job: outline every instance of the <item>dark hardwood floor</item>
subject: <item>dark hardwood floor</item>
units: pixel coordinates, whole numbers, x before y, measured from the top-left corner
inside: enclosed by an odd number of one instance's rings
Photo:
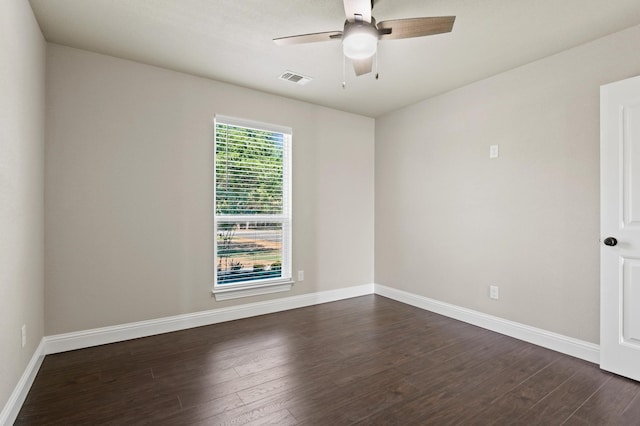
[[[428,424],[511,425],[640,425],[640,384],[602,371],[596,365],[378,296],[366,296],[322,305],[59,354],[47,355],[17,420],[17,425],[127,425],[142,424],[165,425],[264,425],[424,425]]]

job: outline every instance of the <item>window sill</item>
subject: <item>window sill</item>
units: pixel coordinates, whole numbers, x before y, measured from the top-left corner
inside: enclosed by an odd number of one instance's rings
[[[220,288],[214,288],[212,291],[217,302],[218,301],[229,300],[239,298],[260,295],[288,291],[292,289],[293,281],[289,280],[287,281],[282,281],[278,282],[247,286]]]

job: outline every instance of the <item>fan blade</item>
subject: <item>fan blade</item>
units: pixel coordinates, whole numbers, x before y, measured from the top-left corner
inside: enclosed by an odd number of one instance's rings
[[[395,39],[400,39],[432,35],[437,34],[451,32],[455,20],[455,16],[445,16],[441,17],[432,17],[412,18],[395,20],[391,20],[380,22],[377,26],[380,33],[380,40]],[[392,32],[388,33],[389,29]]]
[[[372,4],[371,0],[344,0],[344,6],[346,18],[348,22],[354,22],[359,20],[370,23],[371,21],[371,14]]]
[[[328,31],[330,32],[313,33],[279,38],[273,39],[274,43],[281,46],[283,45],[287,45],[318,42],[327,41],[337,39],[341,39],[342,35],[342,31]]]
[[[352,60],[356,76],[360,76],[361,75],[366,74],[372,71],[373,61],[373,56],[364,59],[356,60]]]

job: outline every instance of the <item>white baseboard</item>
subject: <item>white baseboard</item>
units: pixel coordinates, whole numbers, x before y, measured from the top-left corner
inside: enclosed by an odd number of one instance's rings
[[[45,337],[45,354],[50,354],[138,338],[218,323],[288,310],[355,297],[374,293],[374,284],[367,284],[358,286],[282,298],[266,301],[245,304],[224,308],[125,324],[49,336]]]
[[[56,335],[44,337],[44,354],[50,354],[138,338],[196,327],[272,313],[371,294],[376,294],[509,336],[595,363],[599,363],[599,349],[598,345],[461,307],[378,284],[366,284],[358,286],[288,297],[181,315]]]
[[[26,368],[4,407],[0,413],[0,425],[6,426],[13,425],[37,374],[44,358],[45,352],[45,343],[43,338],[39,344]]]
[[[376,294],[407,304],[452,318],[496,332],[568,355],[598,364],[600,355],[599,345],[551,332],[468,309],[381,285],[375,284],[375,290]]]

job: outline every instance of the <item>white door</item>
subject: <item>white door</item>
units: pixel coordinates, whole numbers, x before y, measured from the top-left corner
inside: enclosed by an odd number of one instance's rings
[[[640,381],[640,76],[601,87],[601,285],[601,311],[600,366],[604,369]]]

